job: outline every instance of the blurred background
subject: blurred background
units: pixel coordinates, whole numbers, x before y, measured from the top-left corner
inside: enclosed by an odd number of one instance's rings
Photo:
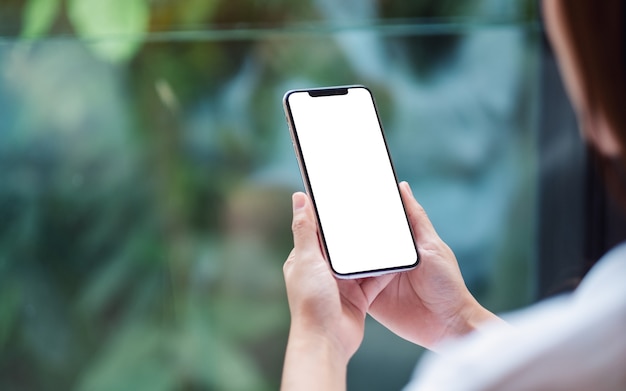
[[[281,267],[291,247],[291,192],[303,189],[281,104],[287,89],[359,83],[370,87],[376,97],[399,179],[408,181],[443,238],[455,251],[470,290],[492,311],[509,311],[537,299],[538,151],[542,40],[537,5],[532,0],[343,0],[3,0],[0,6],[0,390],[267,390],[278,389],[289,320]],[[368,318],[365,341],[349,366],[349,389],[400,389],[407,381],[423,350],[391,334]]]

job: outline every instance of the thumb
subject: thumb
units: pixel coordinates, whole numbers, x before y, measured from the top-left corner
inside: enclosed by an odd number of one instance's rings
[[[317,233],[317,228],[313,212],[310,201],[307,195],[301,192],[297,192],[292,195],[293,211],[292,229],[294,241],[294,248],[297,253],[305,253],[311,251],[319,251],[319,247]]]
[[[438,235],[435,230],[424,209],[416,200],[413,195],[409,185],[407,182],[401,182],[400,186],[402,198],[404,202],[407,213],[415,238],[416,242],[421,241],[429,241],[434,239],[438,239]]]

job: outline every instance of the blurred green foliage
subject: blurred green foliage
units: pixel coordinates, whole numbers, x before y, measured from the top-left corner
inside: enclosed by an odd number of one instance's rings
[[[60,10],[61,2],[60,0],[32,0],[25,5],[23,13],[23,23],[21,36],[25,38],[36,38],[45,36],[56,18]]]
[[[295,167],[295,160],[283,161],[284,124],[277,97],[292,84],[341,84],[364,80],[341,45],[331,36],[315,32],[333,23],[322,1],[254,0],[8,0],[0,5],[1,34],[0,51],[0,240],[0,390],[266,390],[277,389],[289,320],[281,273],[282,263],[291,246],[289,196],[295,186],[277,166]],[[479,15],[483,1],[372,1],[375,19],[356,13],[340,23],[367,25],[366,32],[380,24]],[[425,79],[452,59],[462,34],[387,36],[387,43],[409,58],[415,73]],[[380,80],[371,82],[385,122],[394,115],[392,91]],[[255,33],[284,32],[260,39]],[[214,32],[226,32],[227,39],[214,39]],[[248,31],[242,39],[234,33]]]

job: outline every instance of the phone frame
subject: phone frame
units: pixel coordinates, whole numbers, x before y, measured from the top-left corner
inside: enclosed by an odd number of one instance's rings
[[[420,263],[420,257],[415,238],[402,197],[399,186],[397,176],[375,100],[372,91],[364,85],[342,85],[336,86],[289,90],[283,95],[283,106],[290,133],[291,139],[306,192],[312,201],[317,226],[318,238],[324,256],[335,276],[342,279],[353,279],[374,276],[391,273],[396,273],[413,269]],[[349,90],[358,88],[365,89],[368,93],[371,99],[378,122],[378,126],[381,133],[387,156],[394,178],[396,187],[415,249],[416,259],[412,264],[379,269],[359,271],[350,273],[340,273],[335,270],[331,261],[317,207],[314,192],[311,186],[299,139],[289,103],[289,97],[295,93],[307,93],[312,97],[317,97],[348,94]]]

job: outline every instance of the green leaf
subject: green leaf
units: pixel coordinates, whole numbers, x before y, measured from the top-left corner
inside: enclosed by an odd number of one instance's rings
[[[29,0],[24,7],[24,12],[22,16],[22,25],[21,38],[37,38],[45,36],[59,13],[60,5],[60,0]]]
[[[78,36],[88,41],[90,46],[96,54],[105,59],[115,62],[125,61],[132,57],[141,45],[144,34],[147,30],[149,18],[149,7],[146,0],[68,0],[68,16]]]

